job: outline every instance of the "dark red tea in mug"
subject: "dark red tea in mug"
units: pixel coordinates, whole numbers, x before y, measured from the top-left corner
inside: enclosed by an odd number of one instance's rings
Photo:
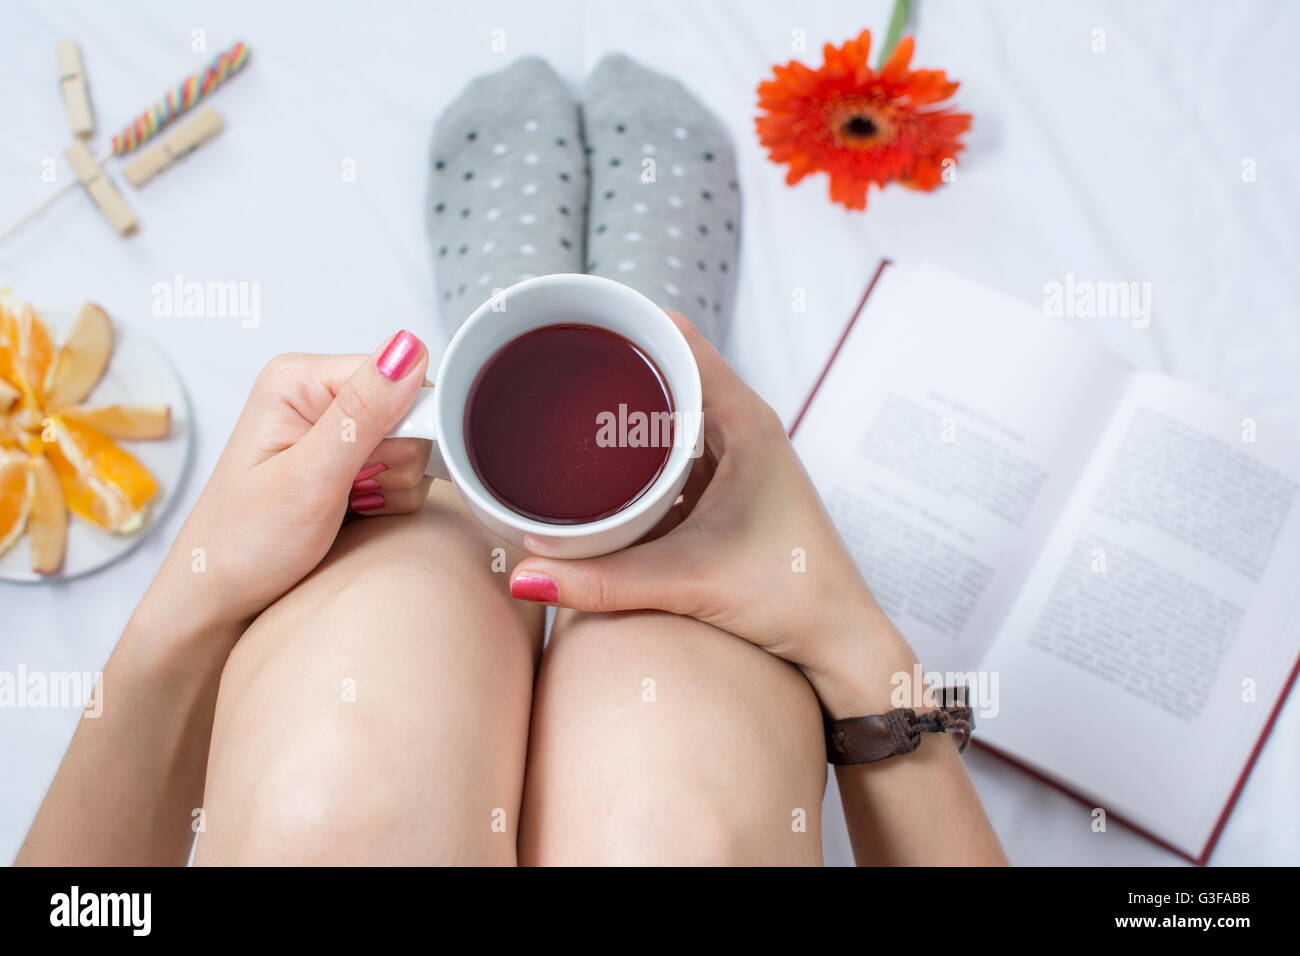
[[[469,458],[480,480],[499,501],[523,516],[554,524],[586,523],[616,514],[637,500],[658,478],[668,458],[673,436],[671,392],[654,362],[632,342],[609,330],[581,324],[556,324],[527,332],[502,347],[481,369],[466,402],[465,437]]]

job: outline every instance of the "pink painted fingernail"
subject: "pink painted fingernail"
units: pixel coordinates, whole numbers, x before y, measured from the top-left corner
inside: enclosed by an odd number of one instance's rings
[[[368,478],[356,481],[352,485],[351,492],[355,495],[356,493],[380,491],[382,487],[378,481],[372,478]]]
[[[384,507],[385,499],[382,494],[372,492],[353,494],[350,499],[350,507],[354,510],[360,512],[375,510]]]
[[[417,337],[408,331],[402,329],[392,340],[376,360],[378,371],[392,382],[401,379],[413,366],[420,353],[422,343]]]
[[[548,576],[536,573],[525,572],[518,575],[511,581],[510,590],[512,597],[539,603],[556,603],[558,599],[558,588],[556,582]]]
[[[363,466],[354,479],[354,482],[358,482],[368,478],[372,478],[387,469],[386,463],[378,462],[369,462]]]

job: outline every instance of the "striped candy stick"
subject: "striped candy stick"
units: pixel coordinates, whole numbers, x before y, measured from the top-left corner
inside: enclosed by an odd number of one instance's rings
[[[135,150],[209,94],[226,80],[241,70],[248,63],[249,53],[244,43],[240,42],[216,58],[203,70],[186,78],[143,112],[128,126],[112,139],[111,155],[122,156]]]

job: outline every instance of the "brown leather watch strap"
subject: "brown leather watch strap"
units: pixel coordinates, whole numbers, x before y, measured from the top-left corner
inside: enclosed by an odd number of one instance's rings
[[[943,688],[940,707],[921,715],[912,709],[899,708],[882,714],[825,721],[828,762],[835,765],[863,764],[914,752],[919,746],[924,732],[952,733],[957,740],[959,751],[964,750],[974,729],[974,715],[966,700],[965,687]]]

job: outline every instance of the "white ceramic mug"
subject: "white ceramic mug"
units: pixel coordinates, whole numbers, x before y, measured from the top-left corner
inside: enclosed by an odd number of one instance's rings
[[[505,539],[538,553],[564,558],[582,558],[613,552],[632,544],[652,529],[676,501],[685,483],[700,442],[702,395],[699,371],[687,341],[664,311],[640,293],[613,280],[581,274],[556,274],[527,279],[497,293],[468,316],[447,347],[431,387],[426,387],[391,437],[418,437],[436,442],[426,473],[452,480],[475,517]],[[618,513],[586,524],[553,524],[525,517],[498,500],[482,483],[471,464],[464,435],[465,406],[479,371],[503,346],[529,331],[553,324],[584,324],[610,330],[635,343],[657,366],[669,386],[674,414],[674,442],[659,477],[642,495]]]

